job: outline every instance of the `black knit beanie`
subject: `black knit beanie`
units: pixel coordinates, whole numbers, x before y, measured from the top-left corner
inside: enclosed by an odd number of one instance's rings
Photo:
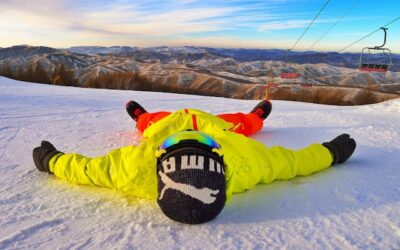
[[[164,214],[172,220],[188,224],[200,224],[214,219],[222,210],[225,204],[226,198],[226,187],[223,158],[213,151],[211,147],[195,140],[185,140],[165,149],[165,152],[158,158],[157,165],[158,191],[158,204]],[[199,132],[193,131],[193,133],[201,133]]]

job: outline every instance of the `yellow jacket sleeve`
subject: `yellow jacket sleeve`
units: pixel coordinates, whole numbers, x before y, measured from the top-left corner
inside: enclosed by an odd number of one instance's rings
[[[332,158],[331,154],[328,149],[320,144],[313,144],[305,148],[298,150],[294,150],[288,149],[278,146],[268,148],[263,144],[257,141],[239,134],[223,131],[214,135],[216,139],[221,145],[224,155],[224,161],[226,165],[227,191],[228,198],[233,193],[241,192],[250,189],[259,183],[270,183],[276,180],[285,180],[290,179],[296,176],[306,176],[327,168],[331,166]]]
[[[127,146],[111,151],[103,156],[92,158],[87,157],[77,154],[64,154],[58,157],[53,157],[50,162],[50,171],[60,178],[77,184],[91,185],[112,188],[139,197],[151,199],[155,199],[157,190],[157,184],[155,168],[156,164],[155,152],[155,148],[146,141],[136,146]]]

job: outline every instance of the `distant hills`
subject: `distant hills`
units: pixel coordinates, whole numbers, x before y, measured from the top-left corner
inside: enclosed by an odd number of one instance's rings
[[[400,55],[393,55],[393,66],[390,72],[382,73],[363,72],[358,70],[359,53],[313,52],[293,52],[288,55],[288,62],[284,62],[286,51],[277,49],[230,49],[186,46],[178,47],[168,47],[164,46],[145,48],[121,46],[106,47],[94,46],[84,46],[59,49],[40,46],[21,45],[0,49],[0,74],[22,80],[88,87],[148,90],[223,96],[239,98],[260,98],[265,92],[265,86],[276,86],[275,90],[271,89],[271,94],[280,93],[282,88],[291,88],[284,95],[291,95],[291,99],[295,99],[304,90],[303,86],[324,87],[359,88],[400,94]],[[300,77],[293,79],[281,78],[281,72],[297,72]]]
[[[84,46],[80,47],[72,47],[67,50],[72,52],[90,55],[103,54],[126,55],[130,54],[138,56],[145,60],[148,59],[153,59],[166,60],[167,63],[169,58],[174,57],[178,57],[193,55],[208,54],[220,57],[231,58],[239,62],[268,61],[285,61],[286,54],[286,50],[276,49],[230,49],[220,48],[198,47],[189,46],[177,47],[165,47],[167,46],[144,48],[121,46],[106,47],[90,46]],[[353,68],[358,68],[361,53],[346,53],[309,51],[303,52],[294,51],[288,54],[288,60],[290,63],[305,64],[307,63],[312,64],[325,63],[335,66]],[[400,54],[393,54],[392,57],[393,64],[392,71],[400,71]]]
[[[286,51],[278,49],[231,49],[187,46],[177,47],[165,47],[167,46],[145,48],[122,46],[103,47],[99,46],[81,46],[64,49],[58,49],[41,46],[37,46],[20,45],[7,48],[0,48],[0,60],[20,58],[26,58],[48,54],[59,55],[65,55],[78,57],[89,56],[102,56],[111,55],[125,58],[130,57],[139,61],[156,60],[162,63],[191,63],[196,60],[203,59],[208,60],[230,58],[240,63],[244,62],[267,61],[285,61]],[[301,52],[296,51],[289,53],[288,63],[305,64],[316,64],[323,63],[340,67],[357,68],[359,63],[360,53],[317,52],[313,51]],[[400,71],[400,54],[393,54],[392,58],[393,63],[391,71]],[[69,66],[75,67],[74,64]]]
[[[59,50],[56,49],[47,47],[40,46],[38,47],[25,45],[21,45],[19,46],[15,46],[7,48],[0,48],[0,60],[21,57],[29,57],[37,55],[55,53]]]

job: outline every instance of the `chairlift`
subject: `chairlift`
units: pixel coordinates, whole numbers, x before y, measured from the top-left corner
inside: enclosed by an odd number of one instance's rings
[[[389,70],[392,64],[392,54],[390,49],[384,47],[386,43],[387,32],[387,28],[382,27],[381,29],[384,31],[384,40],[382,46],[368,47],[363,48],[360,58],[359,65],[359,70],[363,71],[372,72],[385,72]],[[381,52],[379,57],[378,54],[372,54],[371,51]]]
[[[294,70],[285,70],[285,72],[281,72],[280,77],[283,79],[296,79],[300,77],[300,74],[298,73]],[[288,63],[288,54],[290,51],[290,49],[288,49],[286,50],[285,59],[285,64]]]
[[[300,77],[300,74],[296,72],[282,72],[281,74],[281,78],[286,79],[296,79]]]

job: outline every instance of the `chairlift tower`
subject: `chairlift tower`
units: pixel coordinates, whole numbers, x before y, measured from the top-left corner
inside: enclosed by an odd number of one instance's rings
[[[285,72],[283,72],[281,71],[280,77],[283,79],[296,79],[300,77],[300,74],[298,73],[294,70],[285,70]],[[288,60],[288,55],[291,50],[292,49],[287,49],[285,55],[285,66],[287,66]]]

